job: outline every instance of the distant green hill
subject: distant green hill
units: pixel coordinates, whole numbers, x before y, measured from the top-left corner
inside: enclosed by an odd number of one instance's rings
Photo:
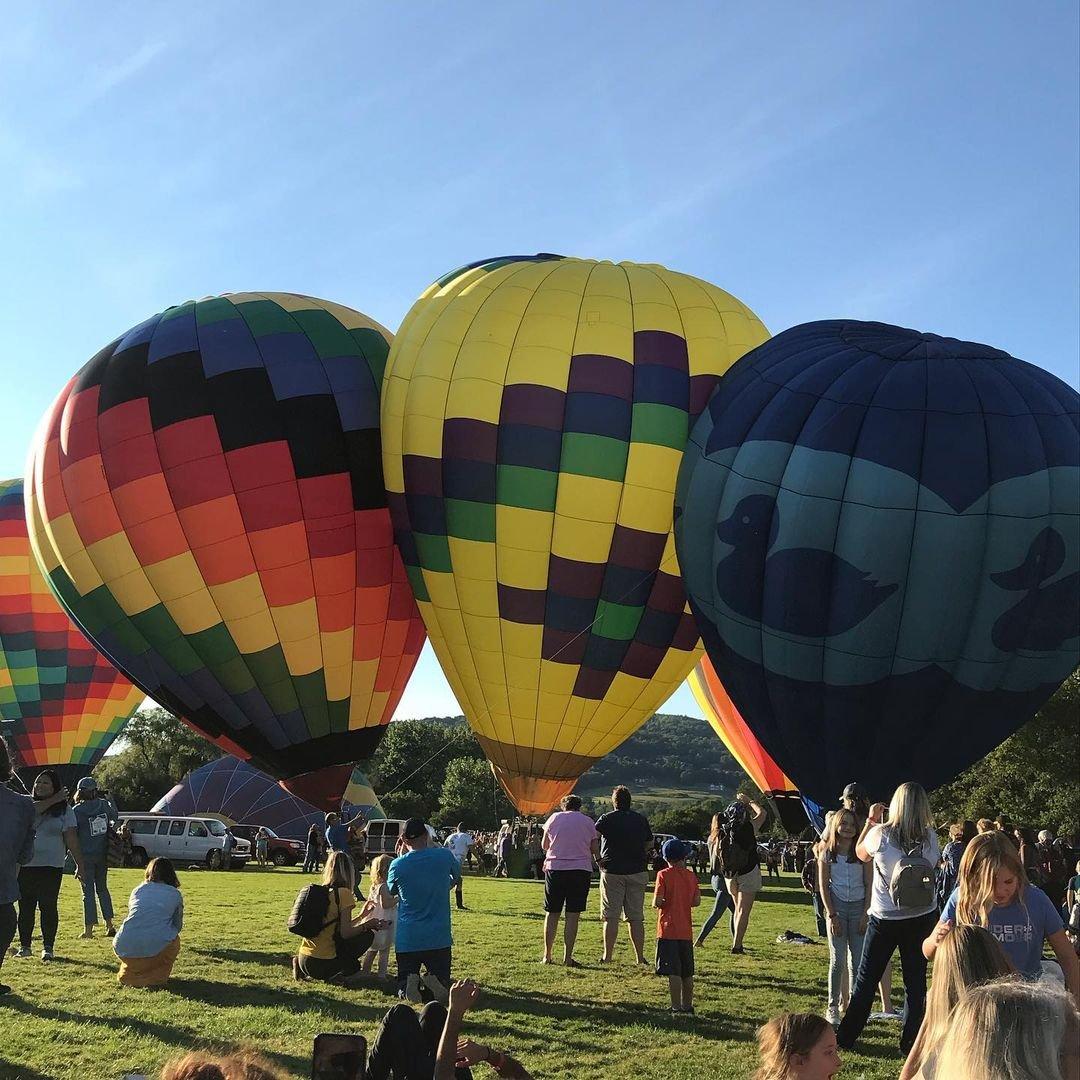
[[[583,795],[607,795],[615,784],[627,784],[636,795],[649,796],[668,802],[688,798],[709,798],[722,794],[730,796],[745,778],[740,767],[706,721],[685,715],[656,714],[633,735],[589,770],[578,784],[577,790]],[[464,716],[449,717],[429,717],[425,722],[449,726],[464,724]]]

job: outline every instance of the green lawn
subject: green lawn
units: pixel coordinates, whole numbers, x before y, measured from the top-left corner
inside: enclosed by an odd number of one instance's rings
[[[0,1077],[4,1080],[118,1080],[125,1072],[153,1072],[167,1058],[194,1047],[250,1044],[266,1052],[295,1077],[308,1077],[311,1042],[319,1031],[356,1031],[370,1037],[391,1000],[380,993],[292,982],[288,962],[294,939],[284,930],[284,920],[304,879],[296,870],[248,870],[236,873],[182,872],[187,914],[182,951],[168,992],[147,992],[118,987],[110,944],[104,937],[78,942],[80,911],[76,882],[65,879],[57,962],[47,967],[35,959],[5,961],[2,977],[15,991],[0,1001]],[[765,1018],[784,1010],[823,1010],[828,953],[823,943],[801,948],[774,944],[777,933],[788,928],[813,934],[813,914],[794,876],[767,888],[753,911],[745,956],[730,956],[727,930],[722,924],[698,956],[697,1018],[674,1020],[667,1014],[667,982],[629,964],[627,945],[610,970],[599,967],[598,895],[594,889],[579,941],[578,958],[590,966],[581,971],[538,965],[542,891],[539,883],[465,878],[466,912],[455,914],[455,974],[475,977],[485,988],[484,1002],[467,1023],[473,1036],[519,1055],[538,1078],[650,1076],[670,1080],[748,1076],[754,1064],[754,1031]],[[871,1023],[858,1054],[848,1054],[843,1077],[893,1078],[899,1073],[896,1024]],[[128,869],[109,874],[119,913],[142,873]]]

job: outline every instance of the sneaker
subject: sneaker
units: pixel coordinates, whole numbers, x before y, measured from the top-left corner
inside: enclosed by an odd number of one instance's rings
[[[830,1006],[826,1011],[825,1016],[826,1021],[832,1026],[835,1027],[839,1026],[841,1019],[839,1009]]]
[[[423,978],[423,982],[434,998],[437,1001],[445,1007],[449,1007],[449,989],[444,985],[440,979],[430,973],[426,973]]]
[[[407,978],[405,990],[405,999],[412,1004],[419,1004],[423,1001],[420,992],[420,978],[419,974],[410,974]]]
[[[11,993],[11,987],[5,984],[0,983],[0,997]]]
[[[43,949],[41,954],[41,958],[42,962],[49,962],[53,961],[54,957],[53,951],[49,949]]]
[[[116,936],[117,931],[114,926],[109,926],[106,930],[105,935],[108,938],[112,938]]]
[[[27,947],[20,947],[13,952],[13,956],[16,958],[29,958],[31,955],[31,950]]]

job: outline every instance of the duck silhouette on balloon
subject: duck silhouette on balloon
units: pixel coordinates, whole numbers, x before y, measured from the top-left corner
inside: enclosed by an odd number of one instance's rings
[[[996,620],[991,633],[992,642],[1001,651],[1011,653],[1022,651],[1054,651],[1069,639],[1080,635],[1080,572],[1075,572],[1048,585],[1042,584],[1061,569],[1066,557],[1065,541],[1057,530],[1047,526],[1033,540],[1022,563],[1014,569],[991,574],[990,580],[1004,590],[1025,593],[1021,599]]]
[[[775,498],[761,493],[741,498],[733,513],[716,527],[716,536],[735,549],[716,565],[716,591],[728,607],[739,614],[777,631],[807,637],[822,638],[845,633],[860,624],[898,589],[898,584],[878,584],[868,573],[830,551],[816,548],[787,548],[768,555],[777,538],[781,522]]]

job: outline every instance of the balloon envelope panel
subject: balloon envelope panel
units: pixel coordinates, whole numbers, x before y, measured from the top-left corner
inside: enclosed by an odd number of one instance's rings
[[[351,817],[356,811],[362,811],[368,820],[385,819],[386,815],[367,775],[357,766],[352,773],[341,802],[342,812]]]
[[[90,773],[145,696],[93,647],[54,598],[35,561],[27,532],[22,479],[0,481],[0,721],[16,752],[16,764],[29,775],[44,766],[66,767],[64,781]]]
[[[703,656],[688,678],[691,690],[709,723],[742,768],[763,793],[778,792],[796,792],[796,787],[763,747],[741,716],[720,681],[708,658]]]
[[[248,824],[268,827],[283,838],[305,840],[310,824],[316,824],[320,831],[326,829],[323,811],[285,791],[278,782],[249,763],[231,756],[224,756],[189,773],[151,808],[151,812],[184,816],[202,814],[217,814],[237,824]]]
[[[422,626],[394,543],[381,475],[378,420],[379,387],[391,335],[366,315],[303,295],[247,293],[188,302],[145,321],[103,349],[66,387],[44,420],[31,460],[29,510],[33,542],[60,598],[92,639],[145,691],[222,747],[279,777],[290,778],[371,754],[395,708],[423,643]]]
[[[1079,662],[1080,451],[1078,393],[1050,374],[990,347],[875,323],[829,321],[792,328],[746,356],[726,375],[694,429],[678,481],[676,540],[691,603],[710,659],[740,713],[776,761],[812,801],[831,806],[846,783],[859,780],[878,798],[906,779],[935,788],[981,757],[1033,714]]]
[[[738,356],[768,336],[760,321],[739,301],[712,285],[658,266],[607,263],[540,255],[488,260],[451,273],[432,286],[413,307],[399,331],[387,368],[382,417],[385,472],[396,536],[437,657],[500,779],[522,811],[543,812],[571,787],[578,776],[635,730],[681,683],[698,655],[698,633],[686,606],[671,534],[673,488],[690,423],[703,407],[718,377]]]

